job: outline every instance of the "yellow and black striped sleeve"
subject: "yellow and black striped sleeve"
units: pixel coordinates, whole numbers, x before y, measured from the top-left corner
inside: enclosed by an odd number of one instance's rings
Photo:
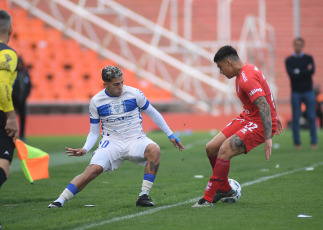
[[[15,51],[5,44],[4,43],[0,43],[0,111],[7,112],[14,110],[13,106],[12,97],[12,87],[14,82],[17,75],[17,55]]]

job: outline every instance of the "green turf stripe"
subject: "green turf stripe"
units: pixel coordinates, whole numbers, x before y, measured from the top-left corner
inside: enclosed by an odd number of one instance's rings
[[[90,162],[90,160],[92,155],[91,153],[84,155],[86,156],[78,157],[70,157],[66,154],[64,152],[60,151],[61,152],[54,152],[50,154],[49,167],[52,167],[60,165],[71,164],[83,162]],[[11,164],[11,172],[15,172],[22,171],[22,167],[21,166],[20,161],[18,158],[14,158]]]
[[[202,197],[196,197],[183,202],[178,203],[171,205],[164,206],[137,213],[124,216],[118,217],[103,221],[87,225],[77,228],[73,229],[76,230],[83,230],[92,228],[115,222],[133,218],[137,217],[151,214],[162,210],[179,206],[186,204],[193,203],[199,200]],[[282,176],[287,175],[306,170],[306,168],[311,167],[323,166],[323,162],[319,162],[310,166],[305,167],[292,170],[281,173],[275,174],[270,176],[258,178],[258,179],[242,184],[241,187],[243,187],[250,186],[254,184],[263,182],[272,179]]]

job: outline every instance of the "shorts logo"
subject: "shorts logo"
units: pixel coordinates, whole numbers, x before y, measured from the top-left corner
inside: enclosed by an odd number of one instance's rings
[[[263,91],[262,88],[257,88],[259,89],[254,89],[248,94],[251,96],[252,96],[256,93],[258,92],[262,92]]]
[[[9,155],[9,152],[7,150],[3,153],[6,155]]]

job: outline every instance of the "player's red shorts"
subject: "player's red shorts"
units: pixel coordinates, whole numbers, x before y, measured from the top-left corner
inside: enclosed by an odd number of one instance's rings
[[[247,153],[254,148],[259,145],[265,142],[264,131],[263,126],[261,121],[258,122],[250,121],[240,118],[242,117],[238,117],[234,119],[224,128],[223,128],[221,132],[228,138],[235,134],[241,138],[244,144],[246,149],[246,153]],[[277,126],[277,122],[273,122],[272,136],[273,136],[276,130]]]

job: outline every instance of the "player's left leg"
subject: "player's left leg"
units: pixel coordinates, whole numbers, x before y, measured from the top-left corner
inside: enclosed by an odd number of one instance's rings
[[[152,187],[156,177],[159,168],[160,158],[161,151],[159,146],[153,141],[149,138],[145,136],[138,137],[134,140],[127,143],[129,151],[127,155],[128,156],[128,160],[134,163],[145,166],[144,172],[144,176],[140,193],[136,203],[137,206],[149,207],[154,206],[154,204],[148,195]]]
[[[149,207],[154,206],[154,204],[150,198],[148,196],[150,191],[152,187],[158,171],[160,162],[160,153],[161,153],[160,149],[158,145],[154,143],[151,143],[145,148],[144,157],[147,161],[144,172],[144,178],[142,184],[141,193],[140,191],[139,197],[136,203],[137,206]]]
[[[221,199],[221,198],[230,196],[235,192],[231,188],[228,181],[228,177],[230,166],[230,159],[233,157],[246,152],[244,144],[240,137],[235,134],[229,138],[230,139],[225,140],[219,150],[217,160],[211,177],[206,188],[205,193],[202,199],[201,199],[194,205],[191,207],[199,207],[212,206],[211,202],[214,203]]]

